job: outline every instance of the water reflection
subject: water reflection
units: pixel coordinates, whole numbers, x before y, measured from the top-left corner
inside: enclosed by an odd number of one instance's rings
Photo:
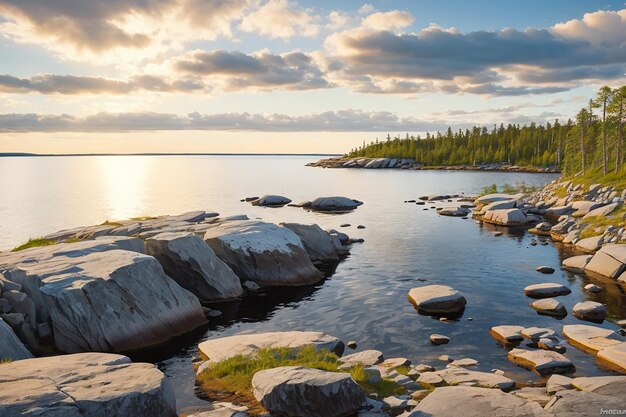
[[[107,219],[124,219],[139,216],[143,207],[143,200],[146,193],[146,179],[150,176],[151,160],[147,158],[135,158],[127,156],[108,156],[106,157],[97,157],[97,164],[99,169],[101,185],[106,201],[108,215]]]

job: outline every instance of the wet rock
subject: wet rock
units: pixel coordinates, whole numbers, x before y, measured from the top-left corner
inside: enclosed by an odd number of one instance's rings
[[[580,255],[565,259],[562,263],[563,268],[572,272],[579,273],[583,272],[586,266],[592,258],[592,255]]]
[[[571,361],[564,356],[555,351],[537,350],[532,351],[521,349],[514,349],[508,352],[508,358],[514,363],[523,367],[531,370],[543,376],[556,373],[571,373],[575,372],[575,368]]]
[[[528,286],[524,288],[525,295],[532,298],[546,298],[569,294],[572,292],[569,288],[557,283],[542,283]]]
[[[274,332],[247,334],[237,335],[212,339],[200,343],[198,347],[201,354],[213,362],[218,362],[232,357],[238,355],[249,355],[260,349],[280,347],[287,347],[295,349],[310,345],[314,346],[318,349],[327,349],[339,355],[343,354],[344,344],[340,340],[332,336],[319,332],[288,331],[286,332]]]
[[[301,240],[313,263],[320,263],[335,262],[339,260],[338,252],[331,235],[320,228],[317,224],[307,225],[292,223],[281,223],[281,225],[294,232]]]
[[[591,293],[598,293],[602,292],[602,288],[599,286],[595,284],[588,284],[583,288],[587,291]]]
[[[556,337],[556,333],[552,329],[546,328],[532,327],[522,329],[521,334],[523,337],[536,342],[542,338],[551,338]]]
[[[357,342],[355,341],[348,341],[346,344],[347,347],[351,349],[356,349],[357,347]]]
[[[450,339],[449,337],[443,335],[437,334],[431,334],[429,338],[432,344],[437,345],[441,345],[449,343]]]
[[[392,358],[384,360],[381,364],[382,367],[385,367],[394,369],[400,367],[405,367],[410,365],[411,361],[406,358],[400,357],[398,358]]]
[[[572,309],[573,315],[579,319],[593,322],[602,323],[607,315],[607,309],[603,304],[592,301],[578,302]]]
[[[626,373],[626,342],[621,342],[605,348],[599,351],[597,354],[598,361],[604,364],[610,368],[622,373]]]
[[[172,417],[176,416],[176,404],[174,393],[162,372],[153,365],[144,363],[133,363],[125,356],[97,353],[84,353],[80,354],[27,359],[0,366],[0,415],[5,416],[30,415],[34,412],[38,415],[72,417],[119,416],[155,416]]]
[[[537,300],[531,303],[531,307],[536,310],[539,314],[543,315],[547,315],[557,317],[564,317],[568,314],[566,310],[562,303],[557,300],[553,298],[546,298]]]
[[[467,300],[457,291],[450,287],[442,285],[428,285],[414,288],[409,291],[409,300],[414,304],[418,311],[422,311],[428,314],[436,314],[457,313],[463,310]]]
[[[490,333],[492,336],[501,342],[507,344],[515,344],[519,343],[524,339],[521,333],[525,328],[521,326],[503,325],[491,327]]]
[[[310,209],[317,211],[350,211],[355,209],[364,203],[357,200],[352,199],[338,196],[332,197],[323,197],[317,198],[311,202]]]
[[[12,328],[2,319],[0,319],[0,362],[2,359],[17,360],[30,358],[33,356],[29,350],[25,347],[15,334]],[[0,391],[0,404],[2,404],[1,400],[3,396],[2,391]],[[0,412],[3,406],[0,405]],[[2,385],[1,381],[0,385]]]
[[[470,210],[465,208],[459,207],[444,207],[439,209],[438,208],[437,212],[439,215],[455,217],[462,217],[467,216],[470,212]]]
[[[493,194],[489,194],[478,197],[475,201],[476,204],[480,204],[484,205],[496,202],[503,201],[519,200],[523,195],[519,194],[511,194],[495,193]]]
[[[282,414],[291,414],[314,417],[341,417],[349,415],[357,411],[361,406],[364,396],[361,389],[348,374],[331,372],[302,367],[290,366],[258,371],[252,379],[253,395],[265,408],[273,413]]]
[[[146,240],[146,253],[155,257],[161,264],[167,274],[183,287],[202,300],[214,301],[213,300],[236,298],[244,294],[239,278],[223,261],[218,258],[210,247],[198,236],[184,232],[180,233],[162,233]]]
[[[478,365],[478,361],[474,359],[468,358],[464,358],[460,359],[457,359],[452,362],[448,364],[448,368],[453,366],[466,368],[468,367],[472,367]]]
[[[608,337],[614,335],[614,331],[596,326],[586,325],[564,325],[562,330],[563,336],[565,336],[571,344],[583,350],[594,354],[603,349],[619,344],[621,341]]]
[[[551,267],[547,266],[540,266],[536,268],[536,271],[546,274],[551,274],[555,272],[555,269]]]
[[[320,281],[324,276],[313,264],[301,240],[296,233],[285,227],[259,221],[239,221],[223,223],[207,230],[204,239],[220,259],[226,263],[241,280],[251,280],[262,286],[277,285],[308,285]]]
[[[265,195],[259,199],[251,201],[252,206],[253,205],[269,207],[281,207],[292,202],[292,200],[286,197],[277,195]]]

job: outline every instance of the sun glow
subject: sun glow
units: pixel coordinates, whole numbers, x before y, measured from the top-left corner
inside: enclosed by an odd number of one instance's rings
[[[109,214],[109,220],[114,220],[125,219],[139,215],[143,206],[142,202],[145,197],[146,180],[150,170],[150,158],[131,158],[123,156],[103,156],[98,158],[98,165],[100,169],[101,179],[106,196],[107,211]]]

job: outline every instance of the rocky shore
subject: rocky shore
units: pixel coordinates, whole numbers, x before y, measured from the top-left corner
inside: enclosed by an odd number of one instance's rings
[[[335,168],[393,169],[422,170],[452,170],[475,171],[491,171],[512,172],[535,173],[557,173],[560,171],[555,167],[547,167],[543,168],[533,167],[524,167],[512,165],[504,163],[493,163],[469,165],[431,166],[426,166],[418,162],[411,158],[370,158],[360,157],[356,158],[340,157],[335,157],[312,162],[306,165],[312,167]]]
[[[240,216],[222,217],[213,212],[197,211],[179,215],[118,221],[58,232],[44,237],[45,245],[0,254],[0,402],[0,417],[38,413],[63,416],[176,416],[176,401],[165,375],[151,364],[133,363],[120,354],[159,345],[208,322],[216,313],[210,303],[253,295],[261,287],[309,285],[324,280],[323,265],[335,264],[348,254],[352,240],[344,233],[296,223],[273,224]],[[387,357],[381,351],[310,329],[299,331],[243,334],[206,340],[200,344],[194,364],[199,394],[213,401],[212,409],[192,414],[197,417],[245,417],[250,415],[320,417],[442,417],[457,414],[462,406],[463,415],[570,416],[596,416],[600,409],[625,409],[626,363],[626,332],[597,326],[606,320],[606,307],[598,302],[586,301],[575,304],[572,313],[579,323],[550,328],[502,323],[484,331],[502,347],[502,356],[537,375],[533,381],[518,381],[497,369],[486,372],[475,358],[440,356],[438,363],[421,363],[405,357]],[[501,228],[525,228],[539,237],[570,245],[582,254],[563,260],[563,267],[576,273],[602,277],[626,286],[626,191],[597,185],[586,187],[567,181],[555,181],[533,194],[490,194],[477,197],[458,195],[429,195],[406,201],[443,216],[469,218]],[[428,284],[411,288],[402,302],[410,302],[417,312],[445,321],[458,320],[473,299],[449,286]],[[530,311],[560,318],[566,311],[559,298],[572,292],[569,287],[548,280],[526,287],[519,297],[528,299]],[[611,372],[604,376],[575,376],[576,364],[567,357],[567,349],[579,349]],[[363,203],[342,196],[306,201],[308,209],[351,211]],[[279,195],[243,200],[265,207],[283,207],[292,201]],[[437,347],[451,341],[445,334],[431,334],[425,339]],[[601,279],[585,287],[588,292],[603,291]],[[537,265],[537,271],[547,278],[555,269]],[[221,382],[230,376],[237,380],[237,389]],[[346,348],[357,351],[345,355]]]

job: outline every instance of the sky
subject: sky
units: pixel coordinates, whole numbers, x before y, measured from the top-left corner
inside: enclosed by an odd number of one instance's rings
[[[601,85],[618,86],[626,83],[626,4],[622,1],[568,0],[537,1],[465,0],[412,1],[198,0],[0,0],[0,152],[66,153],[215,152],[240,153],[343,153],[364,142],[391,135],[464,128],[474,125],[543,123],[573,117]]]

